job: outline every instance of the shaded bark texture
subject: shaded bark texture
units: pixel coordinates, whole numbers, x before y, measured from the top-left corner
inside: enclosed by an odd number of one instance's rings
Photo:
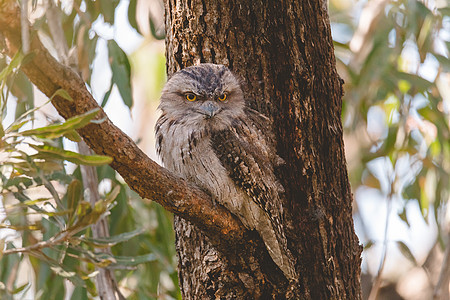
[[[289,248],[296,260],[298,282],[288,282],[270,258],[257,234],[253,232],[246,233],[245,238],[234,243],[224,242],[219,246],[189,222],[176,216],[175,222],[181,291],[185,299],[360,299],[360,259],[361,249],[353,229],[352,210],[352,196],[349,184],[344,152],[343,133],[341,121],[342,81],[337,73],[327,9],[325,0],[306,0],[298,1],[282,0],[254,1],[232,0],[167,0],[165,4],[166,14],[166,57],[169,76],[179,69],[202,62],[212,62],[226,65],[243,79],[244,89],[249,106],[263,113],[273,120],[278,153],[287,163],[277,174],[287,192],[283,209]]]

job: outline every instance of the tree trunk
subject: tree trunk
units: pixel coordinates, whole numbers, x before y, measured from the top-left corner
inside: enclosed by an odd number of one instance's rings
[[[245,241],[236,241],[235,245],[214,243],[198,229],[183,219],[175,218],[180,285],[184,299],[284,299],[361,299],[360,278],[361,249],[353,229],[352,212],[352,196],[349,184],[344,153],[343,134],[341,120],[342,82],[336,70],[330,27],[325,0],[273,0],[263,1],[223,0],[166,0],[166,52],[169,75],[184,67],[202,62],[212,62],[226,65],[245,80],[244,89],[249,106],[260,111],[273,120],[278,153],[287,163],[277,175],[287,191],[283,210],[286,216],[285,226],[290,250],[295,258],[298,281],[289,283],[271,260],[257,234],[248,232]]]

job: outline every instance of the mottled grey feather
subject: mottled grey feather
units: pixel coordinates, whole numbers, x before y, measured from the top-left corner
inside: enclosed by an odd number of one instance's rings
[[[162,112],[156,126],[157,150],[165,167],[199,186],[212,195],[215,200],[240,218],[244,225],[259,232],[273,260],[289,279],[294,278],[295,273],[282,226],[281,196],[283,189],[274,175],[274,167],[282,161],[277,155],[271,140],[270,123],[267,118],[257,112],[246,107],[239,82],[229,69],[221,65],[203,64],[187,68],[176,73],[171,77],[162,92],[160,108]],[[188,101],[185,95],[192,92],[196,97],[196,101]],[[226,93],[226,101],[218,101]]]

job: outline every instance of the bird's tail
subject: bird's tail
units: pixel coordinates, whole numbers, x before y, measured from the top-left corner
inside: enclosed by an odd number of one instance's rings
[[[289,281],[297,278],[292,256],[287,248],[287,243],[286,238],[283,233],[276,233],[272,224],[269,218],[266,216],[259,219],[256,225],[256,229],[261,236],[272,259],[281,270]]]

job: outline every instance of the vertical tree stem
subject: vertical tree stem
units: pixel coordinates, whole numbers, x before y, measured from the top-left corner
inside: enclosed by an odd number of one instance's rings
[[[29,37],[29,33],[28,12],[28,0],[21,0],[21,30],[22,50],[25,55],[29,52],[30,44]]]
[[[97,288],[100,299],[105,300],[125,299],[123,295],[120,292],[112,270],[105,268],[96,267],[99,273],[96,278]],[[96,202],[100,200],[100,196],[98,190],[98,177],[96,168],[92,166],[80,165],[83,183],[88,199],[92,206],[94,206]],[[109,237],[109,231],[107,219],[103,216],[96,224],[92,225],[93,238],[100,238]],[[82,141],[78,143],[79,152],[84,155],[90,155],[93,153],[86,144]],[[105,253],[112,254],[111,249],[109,247],[99,250]]]

